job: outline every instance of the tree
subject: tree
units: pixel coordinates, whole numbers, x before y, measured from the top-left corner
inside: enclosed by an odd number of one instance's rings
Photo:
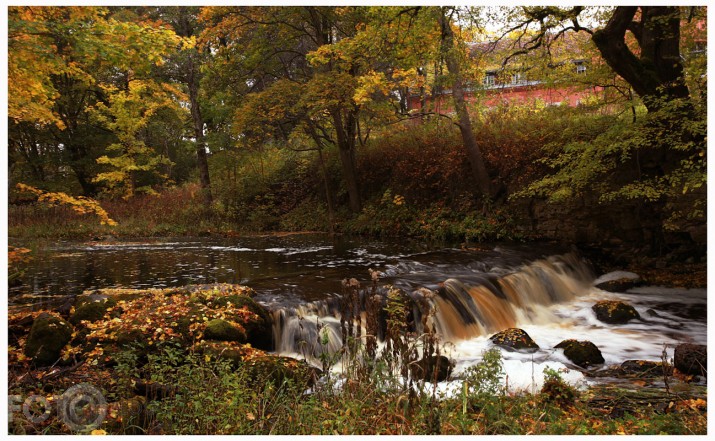
[[[452,93],[460,131],[470,164],[473,176],[477,184],[480,193],[487,198],[491,197],[491,188],[490,179],[480,149],[477,144],[464,96],[464,87],[461,68],[456,52],[457,51],[454,31],[452,27],[452,17],[455,12],[454,9],[444,7],[440,12],[439,19],[441,31],[442,53],[451,77]]]
[[[134,78],[146,77],[157,63],[178,44],[179,40],[174,33],[153,22],[126,21],[114,16],[115,9],[99,7],[19,7],[9,7],[8,22],[8,78],[9,94],[8,115],[12,124],[30,123],[33,130],[51,134],[56,144],[64,153],[85,195],[93,195],[97,190],[93,177],[97,157],[109,142],[112,134],[91,121],[89,109],[107,99],[107,89],[101,86],[115,86],[119,91],[130,76]]]
[[[519,53],[525,53],[552,44],[565,32],[580,31],[588,33],[601,56],[614,72],[621,76],[639,96],[647,112],[642,121],[625,121],[617,119],[600,134],[588,142],[575,141],[566,144],[551,160],[554,173],[530,185],[521,195],[541,195],[553,200],[562,200],[588,192],[598,197],[599,202],[607,203],[617,199],[636,201],[648,216],[659,221],[661,229],[653,235],[653,249],[658,251],[663,242],[663,229],[674,229],[677,222],[702,217],[705,200],[702,190],[706,181],[706,110],[701,101],[693,100],[687,85],[685,63],[690,61],[681,52],[681,28],[686,22],[681,14],[688,9],[675,7],[653,6],[630,7],[621,6],[595,12],[579,6],[569,9],[549,7],[521,8],[519,22],[510,29],[521,29],[524,36],[529,25],[537,24],[539,31],[529,36]],[[600,29],[589,29],[580,23],[581,17],[589,14],[605,23]]]
[[[681,9],[677,6],[619,6],[605,11],[593,11],[583,7],[564,8],[556,7],[521,7],[516,15],[516,23],[508,28],[508,32],[521,31],[523,37],[527,40],[517,54],[523,54],[554,42],[563,34],[571,31],[588,33],[603,58],[612,69],[626,81],[641,98],[649,111],[658,110],[666,102],[672,99],[689,99],[689,92],[685,80],[680,48]],[[583,16],[598,23],[606,22],[600,29],[593,29],[580,23]],[[535,33],[527,33],[534,26],[538,27]]]
[[[355,160],[360,112],[364,106],[354,100],[359,77],[365,67],[360,60],[344,57],[333,45],[355,34],[362,8],[298,7],[239,7],[235,8],[208,8],[203,11],[204,19],[214,24],[208,27],[201,39],[216,52],[215,61],[229,66],[226,70],[235,75],[230,83],[247,85],[234,91],[244,96],[270,89],[284,79],[303,86],[299,88],[303,95],[300,101],[302,109],[293,113],[294,118],[289,122],[277,117],[272,126],[286,140],[295,129],[316,141],[316,148],[321,149],[327,144],[337,146],[351,211],[360,212],[362,203],[355,167]],[[237,117],[251,112],[251,108],[244,105],[237,110]],[[251,131],[244,124],[241,128]]]
[[[202,69],[208,60],[208,54],[195,44],[186,44],[168,58],[161,68],[161,73],[165,75],[168,81],[183,83],[187,88],[193,135],[195,141],[196,163],[199,175],[203,203],[208,207],[212,202],[213,198],[211,188],[205,131],[205,121],[201,107],[200,89],[203,76]],[[199,19],[200,7],[191,7],[161,6],[144,11],[151,17],[162,20],[170,25],[177,35],[188,41],[195,42],[202,31],[202,23]]]
[[[141,131],[145,129],[154,115],[162,108],[178,107],[176,97],[183,95],[166,85],[161,86],[150,80],[132,80],[128,82],[126,90],[109,90],[109,98],[107,103],[98,103],[91,113],[98,122],[117,136],[117,142],[107,147],[107,152],[115,153],[111,156],[105,154],[97,159],[97,163],[108,165],[111,170],[97,174],[95,181],[106,184],[112,194],[128,199],[138,192],[155,193],[149,184],[153,181],[147,177],[157,177],[162,184],[169,177],[163,173],[162,166],[171,163],[168,158],[146,144],[140,135]],[[139,180],[142,174],[146,175],[143,180]]]

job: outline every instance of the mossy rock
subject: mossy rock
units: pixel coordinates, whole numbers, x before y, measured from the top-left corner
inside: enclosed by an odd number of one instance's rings
[[[245,332],[239,325],[230,323],[224,320],[218,319],[213,319],[207,323],[204,332],[204,338],[208,340],[246,342],[247,337]]]
[[[266,350],[273,350],[272,325],[272,321],[268,312],[265,308],[250,297],[243,295],[233,295],[217,298],[214,302],[215,305],[222,307],[227,306],[229,302],[233,305],[239,308],[245,308],[256,316],[246,320],[241,318],[241,324],[246,332],[247,338],[247,342],[256,348]]]
[[[554,347],[564,349],[564,355],[571,361],[578,366],[585,368],[598,364],[603,364],[605,361],[600,351],[596,345],[589,341],[580,341],[569,339],[561,342]]]
[[[111,298],[98,296],[94,299],[84,298],[76,303],[74,312],[71,316],[69,320],[74,326],[78,325],[83,321],[94,322],[102,319],[108,310],[112,307],[116,306],[117,301]]]
[[[69,323],[59,317],[46,313],[41,313],[34,321],[24,347],[24,354],[32,359],[35,364],[41,366],[53,365],[60,357],[61,350],[72,339],[73,327]]]
[[[490,337],[490,340],[496,345],[510,351],[518,351],[533,352],[539,349],[539,347],[529,335],[524,330],[517,328],[509,328],[498,333]]]
[[[320,370],[307,364],[305,361],[295,359],[288,357],[267,355],[253,358],[243,363],[241,369],[244,369],[252,383],[257,387],[261,387],[269,382],[279,386],[287,382],[291,382],[300,387],[310,386],[315,383],[320,374]]]
[[[688,343],[676,346],[674,352],[674,365],[676,369],[681,372],[690,375],[696,375],[707,376],[707,345],[686,344]]]
[[[188,342],[192,340],[189,330],[192,323],[197,322],[204,316],[206,309],[204,305],[200,304],[196,304],[190,308],[187,314],[180,317],[176,318],[176,326],[173,328],[182,336],[183,340]]]
[[[634,319],[640,319],[640,316],[633,306],[621,301],[606,300],[597,302],[592,308],[599,320],[605,323],[612,324],[625,324]]]
[[[410,373],[413,378],[421,380],[441,382],[447,380],[451,374],[454,366],[453,362],[445,356],[441,355],[439,356],[431,356],[423,358],[417,362],[410,364]]]

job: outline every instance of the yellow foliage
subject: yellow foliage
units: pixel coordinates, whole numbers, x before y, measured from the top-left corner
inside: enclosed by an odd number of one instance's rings
[[[52,206],[61,205],[69,206],[72,210],[81,215],[92,214],[98,216],[102,225],[116,226],[117,222],[110,218],[108,214],[100,205],[97,201],[86,197],[73,197],[61,192],[47,192],[19,182],[16,187],[19,191],[32,193],[38,196],[38,202]]]

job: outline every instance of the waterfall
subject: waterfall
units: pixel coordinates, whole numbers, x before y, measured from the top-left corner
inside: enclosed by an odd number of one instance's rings
[[[465,283],[455,278],[447,278],[435,291],[421,288],[407,294],[412,298],[415,332],[422,333],[422,314],[430,312],[429,318],[442,341],[456,341],[497,332],[520,324],[552,319],[547,312],[547,306],[571,300],[588,289],[594,277],[589,265],[574,253],[540,259],[520,267],[505,275],[480,274],[475,281]],[[340,298],[331,299],[305,304],[295,308],[285,308],[273,311],[273,329],[277,353],[296,354],[315,361],[324,353],[334,353],[342,347],[341,330]],[[359,292],[363,327],[366,322],[364,307],[366,297],[370,295],[366,290]]]

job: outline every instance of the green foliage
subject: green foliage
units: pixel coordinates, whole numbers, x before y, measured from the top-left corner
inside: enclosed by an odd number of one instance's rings
[[[560,407],[572,406],[577,398],[578,394],[575,388],[564,381],[561,376],[560,372],[548,367],[544,368],[544,383],[540,392],[544,394],[547,400],[554,403]]]
[[[492,396],[503,395],[505,391],[502,381],[504,374],[503,364],[501,356],[501,351],[497,348],[492,348],[482,352],[482,360],[474,366],[468,368],[465,372],[465,381],[468,385],[466,389],[469,396],[475,395],[478,397],[488,397]]]
[[[569,200],[592,194],[602,203],[626,200],[639,200],[649,203],[667,203],[671,208],[666,210],[673,220],[679,217],[693,218],[702,215],[702,199],[697,197],[684,205],[679,203],[683,196],[701,189],[706,181],[706,126],[704,114],[689,102],[680,100],[672,100],[662,104],[657,112],[651,112],[635,123],[623,118],[607,116],[580,120],[590,125],[581,127],[574,121],[573,128],[579,131],[567,130],[563,139],[545,147],[549,156],[543,161],[549,165],[553,172],[513,194],[513,198],[540,196],[554,202]]]

